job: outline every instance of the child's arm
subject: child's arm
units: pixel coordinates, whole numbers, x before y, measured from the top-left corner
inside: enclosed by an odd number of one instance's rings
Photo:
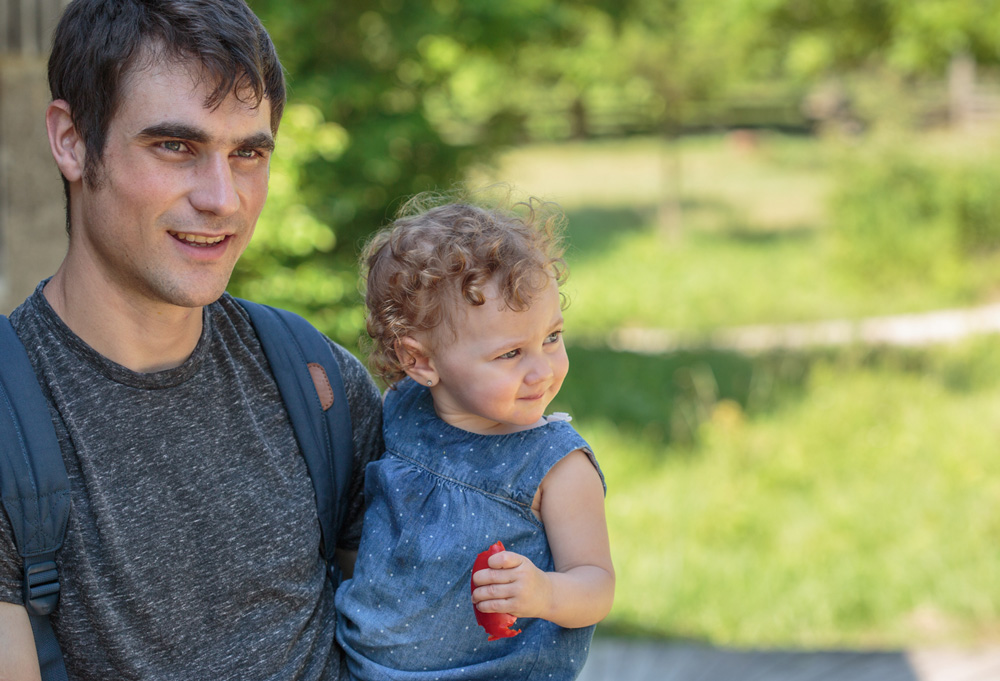
[[[542,572],[525,557],[511,551],[494,554],[489,560],[490,569],[477,572],[472,578],[477,586],[472,600],[480,611],[509,613],[517,617],[539,617],[568,628],[588,626],[601,621],[609,613],[613,600],[615,576],[611,558],[604,509],[604,491],[599,475],[586,454],[578,450],[559,461],[544,478],[540,487],[540,512],[554,560],[555,572]]]

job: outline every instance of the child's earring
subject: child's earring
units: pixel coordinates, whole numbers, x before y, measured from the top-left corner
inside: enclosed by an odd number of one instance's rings
[[[429,387],[433,386],[433,380],[429,379],[426,382]]]

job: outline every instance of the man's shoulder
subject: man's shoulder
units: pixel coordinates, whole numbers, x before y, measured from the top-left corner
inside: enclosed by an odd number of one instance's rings
[[[349,393],[355,387],[362,386],[366,389],[373,384],[368,372],[361,360],[343,346],[327,336],[308,320],[303,318],[329,346],[340,369],[346,386]],[[242,328],[237,330],[246,333],[252,333],[254,337],[259,339],[259,335],[254,327],[250,316],[241,301],[230,294],[226,292],[222,297],[210,306],[210,313],[222,315],[231,322]]]
[[[39,283],[34,291],[8,315],[9,320],[16,330],[20,331],[21,327],[27,323],[38,321],[43,314],[43,305],[38,304],[45,301],[42,292],[44,285],[48,280],[46,279]]]

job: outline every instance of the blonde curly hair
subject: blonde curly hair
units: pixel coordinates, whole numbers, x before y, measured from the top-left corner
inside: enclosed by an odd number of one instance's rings
[[[561,285],[567,273],[561,236],[564,216],[555,204],[532,198],[510,207],[483,208],[465,200],[451,200],[439,194],[421,194],[406,202],[393,224],[375,234],[365,246],[361,258],[367,312],[366,327],[371,340],[368,350],[370,368],[391,386],[407,375],[395,351],[400,339],[443,327],[453,330],[453,314],[461,303],[477,306],[485,304],[489,285],[495,285],[497,294],[508,308],[517,311],[528,309],[535,294],[545,289],[553,278]]]

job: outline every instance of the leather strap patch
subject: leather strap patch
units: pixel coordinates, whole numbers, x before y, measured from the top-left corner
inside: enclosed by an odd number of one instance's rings
[[[322,365],[315,363],[308,363],[308,367],[323,409],[325,411],[329,409],[334,403],[334,394],[326,372]]]

